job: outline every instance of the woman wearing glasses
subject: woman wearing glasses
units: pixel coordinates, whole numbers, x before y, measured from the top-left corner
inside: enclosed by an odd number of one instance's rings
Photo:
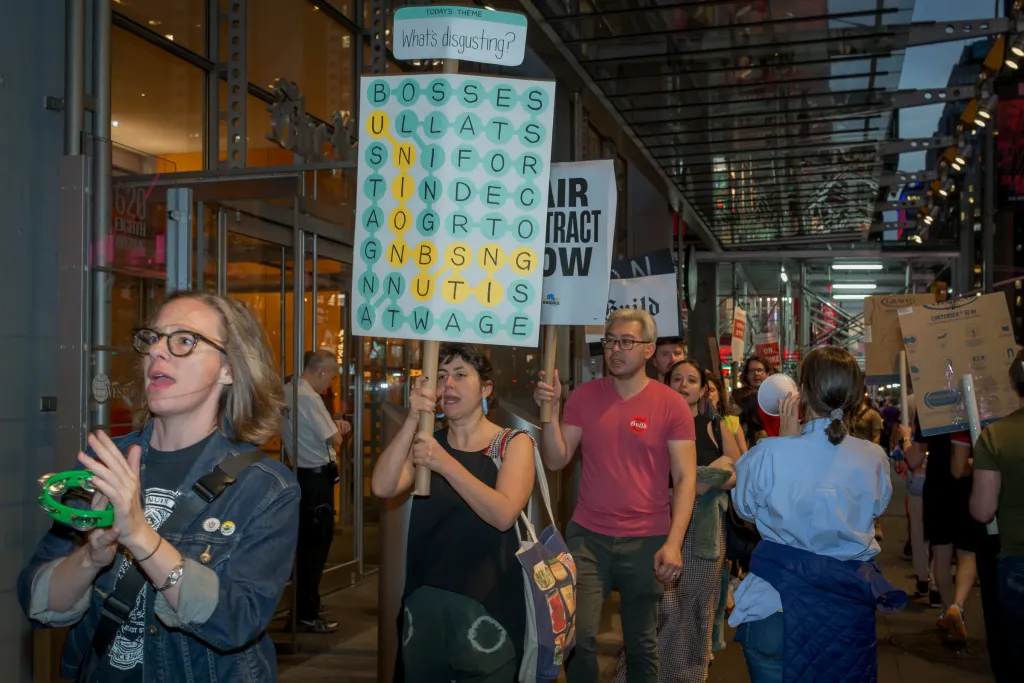
[[[30,621],[40,627],[72,627],[62,661],[63,676],[84,683],[247,680],[261,683],[276,680],[275,648],[265,631],[289,577],[296,544],[299,492],[291,473],[278,462],[265,458],[256,446],[276,433],[283,402],[281,384],[260,326],[242,303],[205,293],[179,293],[170,297],[147,327],[134,332],[133,344],[140,357],[133,407],[136,432],[113,441],[102,431],[88,436],[89,453],[78,453],[79,463],[93,473],[93,509],[113,505],[115,524],[80,534],[56,523],[45,536],[19,579],[19,598]]]

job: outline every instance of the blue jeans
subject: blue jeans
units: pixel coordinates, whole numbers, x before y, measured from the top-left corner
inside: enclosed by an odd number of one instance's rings
[[[741,642],[751,683],[781,683],[783,679],[783,614],[778,612],[765,619],[741,624],[737,630],[736,641]]]
[[[1013,674],[1012,680],[1024,680],[1024,650],[1021,646],[1024,641],[1024,557],[1005,557],[999,560],[998,572],[999,576],[999,601],[1002,607],[1003,631],[1005,635],[1005,641],[1010,647],[1008,667]]]

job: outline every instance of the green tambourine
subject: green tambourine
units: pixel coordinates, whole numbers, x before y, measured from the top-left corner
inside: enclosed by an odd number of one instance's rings
[[[63,503],[63,496],[72,489],[79,488],[92,494],[95,490],[92,481],[93,474],[86,470],[70,470],[59,473],[43,475],[38,481],[42,489],[37,500],[41,506],[53,519],[81,531],[88,531],[94,528],[112,526],[114,522],[114,508],[109,503],[105,510],[94,510],[74,508]]]

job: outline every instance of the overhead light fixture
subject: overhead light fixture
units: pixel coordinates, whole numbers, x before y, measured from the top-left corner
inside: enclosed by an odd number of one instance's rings
[[[110,124],[114,127],[118,127],[119,123],[117,120],[113,120]]]
[[[871,271],[882,270],[884,266],[881,264],[857,264],[835,263],[830,267],[834,270],[858,270]]]
[[[174,40],[174,34],[165,34],[164,38],[165,37],[168,40],[173,42]]]
[[[835,294],[832,298],[839,301],[846,300],[862,300],[870,296],[867,294]]]
[[[1019,34],[1015,39],[1013,43],[1010,48],[1010,52],[1017,57],[1024,58],[1024,34]]]
[[[780,275],[781,279],[783,283],[788,283],[789,279],[788,274],[787,274],[784,266],[781,266]]]
[[[877,288],[877,284],[869,283],[836,283],[832,284],[832,289],[851,290],[860,289],[873,290]]]
[[[958,172],[962,170],[962,165],[956,161],[953,161],[951,165],[954,170]]]
[[[933,223],[934,219],[932,216],[928,215],[926,216],[925,216],[923,220],[927,225],[931,225]]]
[[[920,235],[915,234],[915,235],[910,236],[909,241],[919,244],[921,244],[923,240],[922,239]]]

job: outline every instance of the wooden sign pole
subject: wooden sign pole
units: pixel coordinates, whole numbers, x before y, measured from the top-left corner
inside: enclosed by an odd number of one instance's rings
[[[907,359],[905,350],[900,350],[900,384],[901,406],[901,425],[904,427],[909,427],[909,407],[907,383]]]
[[[438,384],[438,371],[439,341],[425,340],[423,344],[421,358],[423,376],[427,378],[427,386],[432,388],[436,391]],[[430,471],[428,467],[418,466],[415,469],[415,475],[413,495],[426,497],[430,495]],[[418,431],[423,434],[432,435],[434,430],[435,416],[430,413],[423,413],[419,416]],[[459,60],[445,60],[441,71],[445,74],[457,74],[459,69]]]
[[[542,362],[544,373],[544,383],[553,384],[555,371],[558,331],[556,325],[544,325],[543,330],[543,358]],[[557,408],[558,397],[556,396],[553,401],[540,407],[540,420],[542,424],[551,423],[552,411]]]
[[[439,341],[424,341],[421,355],[423,376],[427,378],[427,387],[436,391],[438,377]],[[430,469],[424,466],[416,466],[415,471],[415,480],[413,492],[415,496],[430,496]],[[433,435],[436,416],[432,413],[424,412],[419,415],[418,432],[427,435]]]

